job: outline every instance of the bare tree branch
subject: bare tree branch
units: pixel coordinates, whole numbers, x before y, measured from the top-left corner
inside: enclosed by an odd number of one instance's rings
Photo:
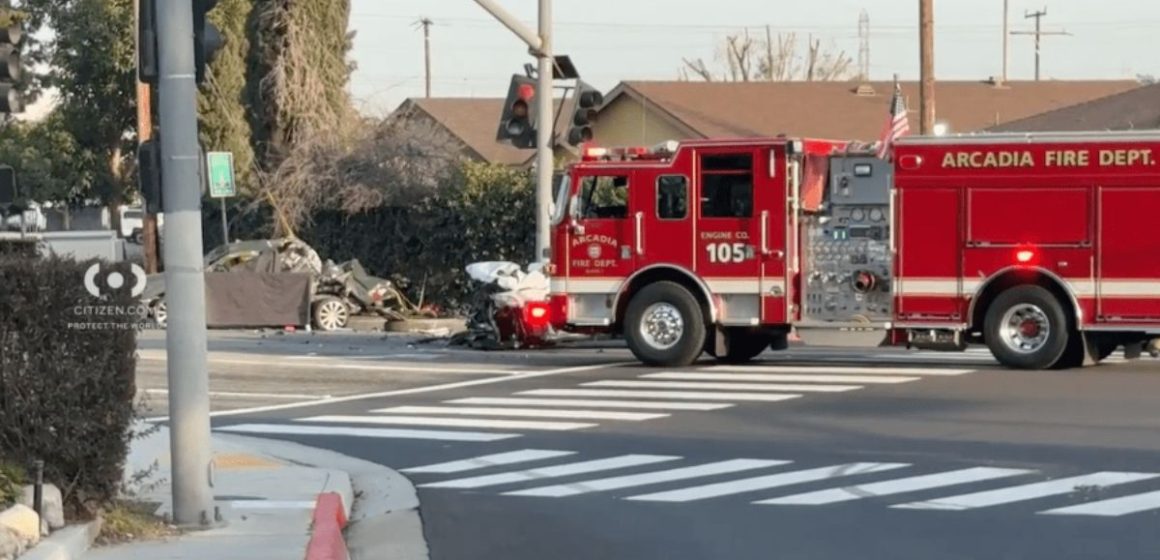
[[[751,38],[746,31],[739,35],[727,36],[722,47],[718,52],[718,63],[724,58],[724,69],[720,74],[723,80],[743,82],[752,81],[835,81],[850,79],[853,59],[844,52],[823,47],[821,40],[815,40],[812,36],[807,39],[807,51],[804,57],[798,55],[798,43],[796,34],[791,33],[774,37],[771,29],[767,26],[764,40]],[[683,80],[689,80],[694,76],[704,81],[714,81],[717,74],[700,58],[693,60],[681,58],[685,65],[679,72]]]

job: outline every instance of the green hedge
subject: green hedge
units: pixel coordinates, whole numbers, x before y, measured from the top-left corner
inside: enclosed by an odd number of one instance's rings
[[[7,256],[0,256],[0,464],[28,466],[35,460],[44,460],[46,480],[62,488],[70,515],[84,515],[116,496],[130,439],[130,423],[134,414],[136,317],[118,315],[132,310],[136,304],[126,287],[102,299],[92,296],[85,287],[85,272],[94,262]],[[117,270],[131,283],[133,277],[126,265],[106,266],[105,270]]]
[[[378,208],[368,212],[350,215],[337,211],[325,211],[315,215],[313,225],[300,235],[324,257],[339,262],[356,257],[371,274],[403,278],[408,296],[416,301],[422,291],[425,301],[459,312],[469,301],[471,286],[464,268],[474,261],[506,260],[525,265],[532,261],[534,250],[534,190],[525,171],[481,163],[466,163],[461,170],[456,184],[414,206]]]

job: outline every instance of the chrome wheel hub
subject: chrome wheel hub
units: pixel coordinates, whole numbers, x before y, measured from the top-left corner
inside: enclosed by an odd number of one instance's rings
[[[341,328],[345,325],[348,315],[348,311],[342,302],[335,300],[330,300],[323,303],[320,307],[318,315],[319,321],[319,326],[325,330],[335,330]]]
[[[663,350],[671,348],[677,344],[683,335],[684,327],[684,322],[680,312],[670,303],[658,302],[648,307],[644,312],[640,326],[640,333],[645,342],[656,349]]]
[[[1004,344],[1013,351],[1023,354],[1030,354],[1038,351],[1045,346],[1051,334],[1051,326],[1049,318],[1041,308],[1032,304],[1021,304],[1011,308],[1004,314],[1000,326],[1000,335]]]

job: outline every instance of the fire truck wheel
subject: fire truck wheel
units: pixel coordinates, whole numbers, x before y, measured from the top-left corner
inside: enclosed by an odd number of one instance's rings
[[[637,358],[647,365],[663,367],[682,367],[693,363],[702,353],[706,336],[706,328],[700,305],[691,293],[681,285],[671,282],[658,282],[645,287],[632,298],[626,312],[624,330],[627,343],[630,349]]]
[[[746,330],[735,330],[728,333],[728,351],[726,355],[718,358],[722,363],[739,364],[748,362],[764,352],[771,344],[771,336],[766,332],[759,331],[755,332]]]
[[[987,344],[997,360],[1005,366],[1021,369],[1047,369],[1053,367],[1065,355],[1071,334],[1063,307],[1053,294],[1039,286],[1025,285],[1010,289],[999,295],[989,308],[985,320],[985,335]]]

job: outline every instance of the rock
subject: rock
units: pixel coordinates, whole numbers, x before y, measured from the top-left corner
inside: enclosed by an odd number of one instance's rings
[[[30,508],[21,504],[17,504],[0,513],[0,528],[6,528],[12,531],[23,546],[29,547],[39,542],[41,535],[40,517]]]
[[[14,531],[0,526],[0,560],[13,560],[25,551],[25,548],[22,541]]]
[[[42,504],[43,508],[42,514],[45,520],[51,529],[56,530],[63,528],[65,524],[62,495],[58,487],[51,484],[47,484],[43,486]],[[23,486],[23,493],[19,501],[19,503],[31,508],[33,505],[34,486],[30,485]]]

